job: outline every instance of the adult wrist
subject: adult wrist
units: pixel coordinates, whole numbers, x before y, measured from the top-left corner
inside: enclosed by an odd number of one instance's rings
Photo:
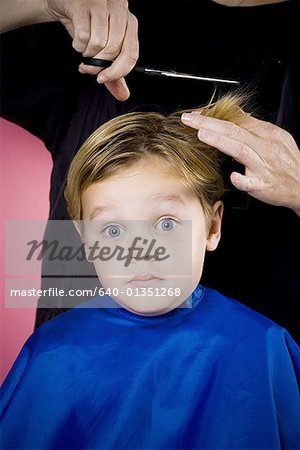
[[[1,10],[0,31],[3,33],[18,28],[39,23],[57,21],[58,19],[49,9],[47,0],[1,0]]]
[[[57,15],[53,12],[49,6],[48,0],[39,0],[42,5],[41,6],[42,9],[41,14],[44,16],[45,22],[56,21],[60,20],[59,19]]]

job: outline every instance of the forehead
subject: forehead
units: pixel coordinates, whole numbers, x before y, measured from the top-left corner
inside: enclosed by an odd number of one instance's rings
[[[83,192],[82,199],[82,205],[84,209],[90,211],[97,206],[99,211],[106,211],[129,204],[135,204],[144,209],[155,205],[164,204],[172,205],[177,207],[184,206],[187,202],[195,197],[191,190],[187,185],[185,179],[176,171],[170,168],[167,163],[160,158],[146,161],[143,160],[129,168],[125,169],[110,177],[102,181],[94,183]]]

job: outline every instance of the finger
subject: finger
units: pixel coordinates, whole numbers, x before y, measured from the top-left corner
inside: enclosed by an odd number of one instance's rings
[[[84,57],[92,57],[99,53],[100,51],[104,49],[107,44],[109,27],[108,24],[108,12],[106,4],[101,4],[97,3],[94,7],[91,8],[91,29],[90,38],[88,42],[84,53],[83,54]]]
[[[103,72],[104,68],[93,66],[88,65],[81,63],[79,66],[79,72],[83,74],[98,75],[102,70]]]
[[[74,34],[72,45],[75,50],[80,53],[84,52],[89,41],[90,37],[91,26],[90,15],[88,11],[83,9],[78,11],[73,15],[72,20],[73,24]]]
[[[128,99],[130,95],[130,93],[124,78],[120,79],[105,83],[105,85],[107,88],[116,99],[120,101],[124,101]]]
[[[68,32],[72,38],[73,40],[74,38],[74,34],[75,34],[74,30],[74,26],[72,21],[70,20],[63,23],[63,24]]]
[[[125,3],[118,1],[117,3],[116,1],[111,3],[111,8],[109,11],[109,30],[107,42],[103,50],[96,56],[101,59],[113,60],[117,58],[121,51],[126,32],[128,17],[128,10],[125,6]]]
[[[105,83],[105,84],[107,88],[116,99],[120,101],[124,101],[128,99],[130,95],[130,93],[124,78],[120,79]],[[80,73],[86,74],[97,75],[99,72],[104,70],[103,68],[85,65],[84,64],[80,64],[79,69]]]
[[[259,137],[255,136],[249,131],[234,123],[229,121],[217,119],[215,118],[206,116],[196,112],[191,113],[184,113],[182,116],[182,121],[187,125],[195,129],[200,130],[205,130],[220,134],[233,140],[237,141],[250,147],[259,154],[264,151],[265,147],[264,143]]]
[[[183,123],[184,123],[192,128],[199,130],[205,130],[220,134],[228,137],[234,140],[244,143],[256,151],[259,146],[263,144],[263,141],[257,140],[257,136],[253,136],[253,134],[239,125],[229,121],[217,119],[212,117],[206,116],[197,111],[190,113],[183,113],[182,118]]]
[[[253,179],[250,178],[245,175],[235,172],[234,172],[230,175],[230,179],[232,183],[237,189],[250,193],[254,190],[254,184]]]
[[[273,140],[277,140],[277,139],[281,140],[286,138],[286,136],[290,134],[276,125],[266,121],[258,119],[246,113],[241,119],[240,126],[250,132],[254,135],[264,139]]]
[[[139,49],[138,36],[138,23],[136,18],[130,13],[128,17],[128,20],[126,32],[122,47],[121,52],[110,67],[106,68],[98,77],[97,81],[101,83],[118,79],[125,76],[132,70],[136,63],[138,58]]]
[[[233,139],[222,134],[217,133],[207,129],[200,128],[198,131],[198,136],[199,140],[207,144],[232,157],[237,161],[246,166],[249,170],[256,171],[260,170],[264,161],[253,149],[244,142]]]
[[[253,149],[262,160],[266,160],[268,157],[270,142],[274,142],[276,140],[282,140],[282,133],[288,134],[288,133],[276,126],[270,123],[262,121],[253,117],[246,113],[241,114],[238,125],[231,122],[202,115],[200,111],[194,111],[191,113],[182,115],[182,121],[187,125],[198,130],[201,128],[224,134],[247,145]]]

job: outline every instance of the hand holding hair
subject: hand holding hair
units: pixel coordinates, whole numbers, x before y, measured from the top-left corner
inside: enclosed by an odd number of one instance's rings
[[[232,173],[230,178],[233,185],[238,189],[246,192],[261,201],[274,205],[287,207],[294,210],[300,218],[300,152],[294,139],[288,132],[273,124],[255,118],[245,113],[240,116],[238,124],[225,120],[208,117],[200,111],[194,111],[189,114],[183,114],[182,119],[183,123],[198,130],[198,139],[213,146],[222,152],[232,157],[245,166],[245,175],[236,172]]]

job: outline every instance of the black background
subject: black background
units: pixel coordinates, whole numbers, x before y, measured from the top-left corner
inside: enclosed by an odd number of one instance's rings
[[[292,133],[299,145],[299,41],[296,30],[296,2],[253,8],[226,8],[210,1],[192,0],[136,0],[130,2],[130,8],[139,20],[140,54],[139,65],[163,69],[170,69],[202,75],[237,79],[253,93],[252,104],[257,116],[278,124]],[[189,108],[207,103],[214,89],[212,83],[164,79],[133,73],[126,77],[132,93],[130,100],[122,104],[113,100],[104,87],[97,84],[94,77],[78,74],[77,67],[81,57],[71,48],[71,39],[60,23],[34,25],[6,33],[2,36],[2,66],[1,70],[2,116],[22,126],[43,140],[53,159],[53,167],[50,201],[50,219],[67,219],[66,206],[62,193],[69,164],[82,142],[103,122],[117,114],[133,110],[158,110],[167,112],[180,108]],[[290,210],[263,204],[232,188],[225,198],[225,210],[222,241],[217,251],[207,254],[202,283],[208,285],[264,314],[287,328],[300,343],[300,323],[299,314],[300,292],[299,262],[300,236],[299,218]],[[65,310],[57,302],[51,310],[38,309],[36,327]],[[228,176],[234,165],[229,158],[224,166],[224,175],[229,186]],[[229,89],[219,87],[220,92]],[[49,286],[43,279],[44,287]]]

